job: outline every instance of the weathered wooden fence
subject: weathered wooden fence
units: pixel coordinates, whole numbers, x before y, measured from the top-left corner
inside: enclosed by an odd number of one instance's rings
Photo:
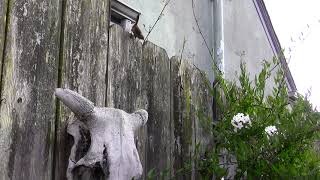
[[[200,73],[190,65],[176,57],[169,59],[165,51],[149,42],[142,46],[141,42],[133,39],[120,27],[115,25],[109,28],[109,0],[92,1],[88,0],[70,0],[66,1],[44,0],[29,1],[25,0],[0,0],[0,34],[1,96],[0,119],[0,179],[37,179],[42,180],[65,179],[69,153],[73,140],[66,133],[66,124],[71,116],[71,112],[59,103],[54,96],[55,88],[62,87],[74,90],[93,101],[96,105],[120,108],[132,113],[135,109],[144,108],[149,112],[149,119],[145,127],[137,132],[138,138],[136,142],[144,170],[144,177],[153,167],[157,173],[166,169],[172,174],[182,167],[185,162],[194,154],[196,144],[200,143],[204,146],[209,144],[210,139],[208,134],[202,126],[197,114],[200,110],[208,116],[212,114],[210,97]],[[178,178],[197,177],[194,172]]]

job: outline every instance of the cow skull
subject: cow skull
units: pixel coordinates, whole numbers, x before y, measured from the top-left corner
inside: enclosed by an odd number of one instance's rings
[[[68,122],[67,130],[69,134],[73,136],[74,142],[69,158],[69,163],[67,171],[67,176],[68,180],[79,179],[89,179],[87,174],[85,178],[84,172],[80,170],[81,168],[92,169],[99,169],[104,179],[118,179],[116,180],[138,179],[142,174],[143,169],[139,157],[134,141],[134,132],[141,126],[145,124],[148,118],[148,113],[144,110],[139,110],[131,114],[119,109],[102,107],[95,107],[92,102],[75,92],[68,89],[56,88],[55,95],[75,114],[74,119]]]

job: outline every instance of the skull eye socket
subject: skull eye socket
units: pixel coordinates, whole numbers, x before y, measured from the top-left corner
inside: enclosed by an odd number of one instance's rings
[[[79,126],[79,132],[80,136],[79,140],[77,144],[76,151],[75,160],[77,161],[81,159],[81,158],[85,156],[85,155],[88,151],[90,147],[91,143],[91,137],[90,132],[87,128],[83,126]]]

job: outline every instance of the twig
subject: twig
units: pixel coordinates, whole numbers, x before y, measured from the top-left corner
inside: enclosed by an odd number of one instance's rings
[[[198,30],[205,45],[213,61],[213,63],[215,67],[219,72],[220,73],[222,73],[218,66],[217,65],[214,59],[214,57],[205,38],[203,32],[202,34],[202,30],[201,29],[197,18],[195,12],[194,0],[192,0],[192,8],[193,16],[195,20]]]
[[[148,31],[146,27],[145,28],[145,24],[143,24],[144,31],[147,33],[148,33]],[[151,28],[151,27],[150,26],[150,28]]]
[[[279,61],[277,64],[268,71],[268,74],[271,74],[280,63]],[[267,78],[265,80],[268,78],[270,77],[265,77]]]
[[[206,79],[206,76],[200,68],[198,68],[194,63],[193,65],[200,73],[202,77]]]
[[[273,152],[271,162],[274,163],[275,163],[276,159],[277,156],[282,152],[286,150],[286,148],[290,147],[290,145],[295,145],[295,143],[299,143],[299,141],[300,141],[304,138],[305,138],[304,136],[314,133],[318,131],[320,131],[320,126],[316,126],[316,127],[312,129],[304,134],[299,133],[301,134],[294,139],[289,141],[292,143],[288,143],[288,140],[284,145],[284,147],[278,150],[277,151],[274,147],[273,150],[274,148],[274,154]]]
[[[251,104],[252,106],[257,107],[263,108],[267,110],[271,110],[272,112],[272,108],[270,107],[263,106],[258,104]]]
[[[183,53],[185,48],[186,40],[184,36],[184,38],[181,52],[180,57],[179,63],[181,63],[178,65],[181,65],[182,60],[183,56]]]
[[[150,34],[153,30],[156,25],[163,15],[163,13],[165,9],[171,0],[167,0],[159,15],[157,19],[151,28],[152,29],[149,29],[148,33],[145,38],[143,42],[143,46],[145,44],[148,39],[148,38]]]
[[[282,51],[281,53],[280,53],[276,56],[274,56],[278,58],[278,59],[277,63],[268,71],[268,74],[271,74],[276,68],[277,67],[280,65],[282,65],[281,62],[281,57],[285,58],[284,54],[283,53]],[[285,72],[284,68],[286,68],[281,66],[282,70],[283,68],[284,74]],[[266,80],[268,77],[265,79]]]
[[[284,69],[283,71],[280,83],[279,82],[278,90],[276,96],[277,99],[279,95],[279,94],[282,89],[283,88],[285,88],[283,86],[286,81],[285,82],[286,77]]]

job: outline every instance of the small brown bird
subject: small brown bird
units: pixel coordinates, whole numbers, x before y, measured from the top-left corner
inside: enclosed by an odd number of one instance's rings
[[[138,28],[138,23],[140,14],[139,14],[135,23],[132,27],[131,30],[135,38],[137,37],[138,38],[144,40],[144,36],[143,36],[141,31],[139,27]]]

